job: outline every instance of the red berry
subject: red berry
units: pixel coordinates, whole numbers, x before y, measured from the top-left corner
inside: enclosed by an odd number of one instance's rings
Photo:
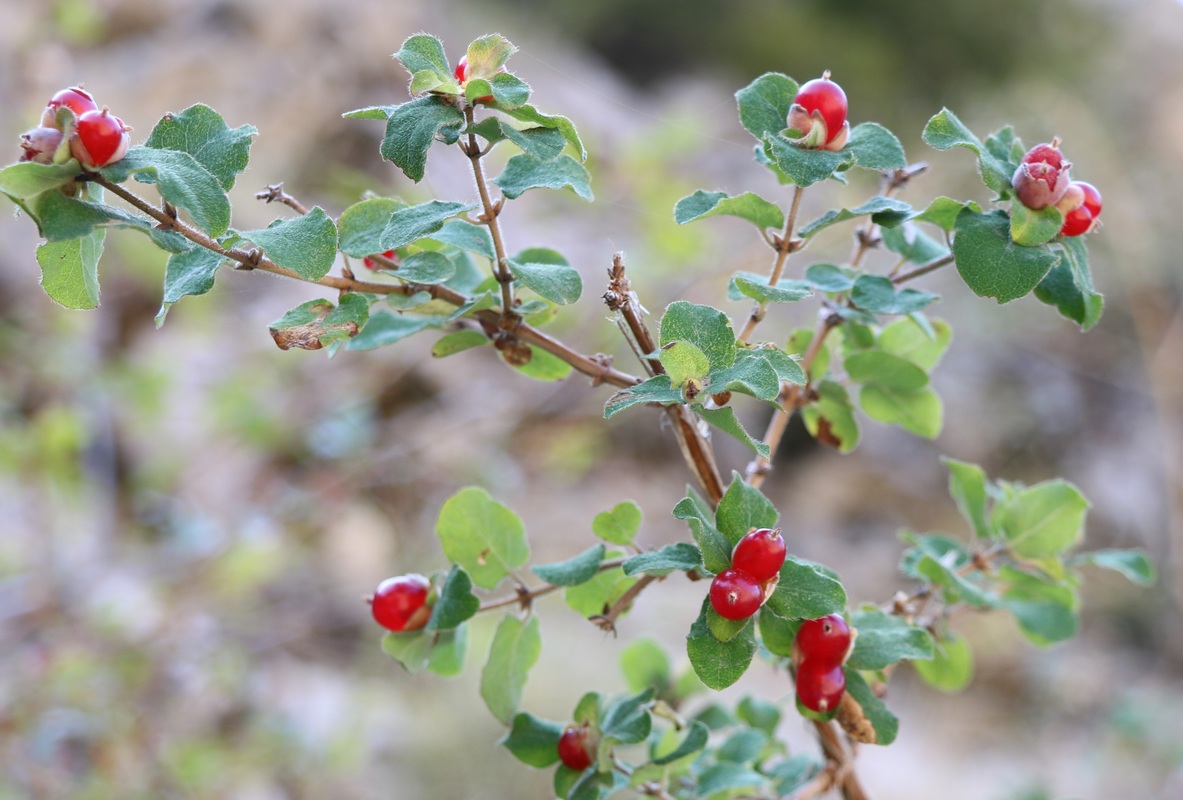
[[[379,264],[367,255],[363,260],[363,265],[372,270],[382,269],[384,266]],[[380,255],[387,259],[395,259],[395,250],[387,250]]]
[[[807,659],[798,666],[796,676],[796,689],[798,701],[808,709],[821,714],[830,714],[837,709],[845,689],[845,675],[841,666],[828,664],[822,661]]]
[[[130,129],[125,126],[122,120],[110,114],[107,108],[85,112],[78,118],[75,135],[71,142],[71,152],[87,170],[100,168],[120,160],[126,154],[130,140],[128,133]]]
[[[1062,199],[1070,184],[1069,171],[1071,163],[1064,159],[1059,147],[1059,140],[1055,139],[1050,143],[1039,144],[1029,150],[1023,157],[1012,178],[1012,183],[1019,201],[1025,206],[1034,210],[1038,210],[1057,203]]]
[[[454,75],[456,79],[462,86],[467,83],[470,77],[468,73],[467,56],[465,55],[460,58],[454,70]],[[494,97],[490,94],[475,99],[473,103],[488,103],[493,101]],[[498,70],[499,73],[507,72],[503,64]]]
[[[21,135],[21,144],[22,152],[20,160],[48,164],[52,163],[54,155],[61,143],[63,135],[61,131],[52,127],[38,127],[26,132]]]
[[[800,87],[793,104],[803,109],[807,118],[814,119],[814,114],[818,115],[825,125],[825,137],[823,145],[829,145],[839,136],[845,125],[848,109],[847,98],[842,88],[830,79],[828,70],[821,78],[808,81]],[[802,133],[808,133],[808,129],[803,129]],[[792,125],[800,130],[799,125]],[[795,120],[790,116],[790,122]]]
[[[803,621],[797,631],[794,647],[803,661],[814,661],[827,666],[841,665],[849,652],[852,640],[851,631],[847,622],[841,615],[833,614],[817,619]]]
[[[763,603],[763,591],[759,581],[741,570],[730,568],[717,574],[712,581],[709,593],[712,605],[719,615],[727,619],[736,620],[745,619],[753,615]]]
[[[80,87],[71,87],[55,93],[47,105],[40,124],[45,127],[56,127],[56,114],[59,107],[66,106],[72,110],[76,118],[81,117],[84,113],[97,109],[97,104],[90,94]]]
[[[757,581],[762,583],[771,579],[777,575],[786,558],[786,545],[778,529],[764,529],[752,530],[736,544],[732,556],[732,567],[748,574]]]
[[[1098,217],[1101,211],[1102,201],[1099,191],[1089,183],[1083,182],[1073,182],[1072,186],[1073,192],[1079,191],[1081,198],[1080,204],[1065,213],[1063,225],[1060,234],[1067,237],[1078,236],[1091,231],[1096,227]]]
[[[586,724],[579,726],[569,725],[558,740],[557,748],[559,757],[563,764],[569,768],[581,772],[592,765],[592,756],[589,746],[589,731]]]
[[[423,627],[431,616],[431,607],[426,605],[430,584],[427,578],[420,574],[412,573],[386,579],[380,584],[371,600],[371,611],[374,618],[380,625],[394,632],[412,631]]]

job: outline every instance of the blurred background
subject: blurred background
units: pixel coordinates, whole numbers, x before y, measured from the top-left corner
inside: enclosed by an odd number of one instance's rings
[[[1001,306],[973,297],[952,273],[937,273],[922,287],[943,295],[937,314],[954,322],[955,341],[934,380],[945,401],[946,431],[933,443],[863,420],[864,444],[850,457],[815,447],[795,426],[765,488],[780,509],[791,550],[840,570],[853,601],[885,602],[900,586],[898,528],[965,532],[946,491],[940,454],[983,464],[991,476],[1033,482],[1063,474],[1092,499],[1086,547],[1146,547],[1161,569],[1157,587],[1141,591],[1110,574],[1088,573],[1079,638],[1042,651],[1026,643],[1006,618],[961,619],[978,657],[974,685],[953,697],[926,688],[905,668],[894,676],[888,701],[902,722],[896,745],[861,748],[858,769],[876,799],[1183,797],[1183,619],[1183,285],[1175,204],[1183,174],[1183,4],[1169,0],[998,0],[988,3],[671,0],[377,0],[222,2],[207,0],[0,0],[0,136],[15,161],[18,140],[56,89],[80,82],[145,137],[161,114],[205,101],[234,125],[258,126],[251,165],[234,188],[235,228],[262,227],[281,213],[252,196],[270,182],[335,215],[369,189],[415,201],[472,196],[465,165],[436,148],[417,187],[377,156],[381,124],[340,118],[344,110],[405,101],[407,76],[389,55],[421,29],[442,37],[453,63],[475,36],[497,30],[523,49],[508,66],[533,86],[538,107],[573,118],[590,150],[595,204],[552,193],[528,193],[504,215],[511,248],[560,248],[584,275],[584,299],[555,329],[581,351],[614,353],[624,370],[637,370],[597,300],[613,251],[625,250],[635,288],[654,315],[675,298],[717,302],[733,270],[766,271],[766,247],[735,219],[675,226],[671,206],[698,187],[789,197],[751,158],[751,140],[738,125],[732,93],[768,69],[806,80],[828,68],[849,94],[852,121],[877,120],[898,134],[911,158],[933,164],[903,197],[918,207],[940,193],[989,201],[966,151],[937,154],[919,141],[925,121],[947,105],[981,136],[1011,122],[1028,145],[1060,135],[1077,176],[1103,189],[1104,229],[1089,240],[1095,281],[1107,297],[1104,318],[1087,336],[1032,298]],[[39,290],[33,224],[0,213],[0,798],[234,798],[238,800],[548,797],[550,774],[521,766],[495,743],[503,732],[478,699],[479,656],[496,620],[476,622],[465,677],[410,676],[383,653],[363,599],[387,575],[444,568],[432,526],[441,501],[465,484],[481,484],[524,516],[538,562],[562,559],[591,545],[590,519],[627,496],[647,513],[640,542],[656,546],[686,536],[668,515],[688,479],[670,434],[645,410],[601,421],[605,390],[576,377],[551,385],[512,375],[484,349],[433,362],[428,335],[370,353],[279,352],[266,325],[316,293],[311,288],[225,270],[210,296],[185,299],[156,330],[164,258],[134,234],[111,234],[102,267],[103,305],[93,313],[63,311]],[[619,650],[641,635],[657,637],[684,664],[683,638],[706,587],[675,577],[645,594],[612,639],[553,599],[539,605],[546,643],[523,702],[535,715],[565,720],[584,688],[620,692]],[[754,693],[792,708],[788,679],[758,664],[725,698]],[[808,193],[803,220],[874,188],[861,178]],[[850,229],[840,226],[818,240],[809,257],[845,259]],[[812,321],[805,310],[763,323],[762,336],[779,338]],[[806,726],[789,710],[781,732],[795,750],[814,749]],[[723,467],[743,469],[748,455],[730,441],[716,442]]]

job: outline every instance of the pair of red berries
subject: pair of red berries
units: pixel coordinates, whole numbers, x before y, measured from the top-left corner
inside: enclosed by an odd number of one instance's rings
[[[778,529],[754,529],[740,539],[734,548],[730,567],[718,573],[712,581],[709,593],[711,603],[718,615],[731,620],[741,620],[752,616],[763,604],[770,589],[774,586],[786,557],[786,546]]]
[[[788,113],[788,126],[802,134],[798,144],[808,147],[837,151],[846,145],[850,128],[847,119],[848,103],[843,89],[829,78],[830,74],[827,70],[821,78],[808,81],[800,86]]]
[[[58,110],[64,107],[70,109],[75,119],[69,139],[70,152],[87,170],[95,170],[123,159],[130,145],[129,128],[117,117],[111,115],[107,107],[99,109],[92,95],[80,87],[70,87],[53,94],[43,113],[40,126],[21,135],[22,156],[20,160],[48,164],[53,162],[65,135],[58,121]]]
[[[394,632],[409,632],[423,628],[431,617],[432,608],[428,603],[431,586],[430,581],[422,574],[412,573],[405,575],[389,578],[381,582],[369,600],[373,617],[382,626]]]
[[[842,667],[851,649],[852,635],[849,625],[841,615],[833,614],[817,619],[803,621],[797,631],[794,644],[794,660],[796,664],[796,688],[798,701],[806,708],[818,714],[829,716],[835,712],[845,690],[845,674]]]
[[[1011,180],[1018,200],[1027,208],[1038,210],[1054,205],[1065,217],[1059,234],[1068,237],[1081,235],[1097,228],[1103,201],[1098,190],[1087,182],[1070,180],[1069,173],[1071,163],[1064,158],[1057,138],[1049,143],[1042,143],[1030,149],[1023,157]]]

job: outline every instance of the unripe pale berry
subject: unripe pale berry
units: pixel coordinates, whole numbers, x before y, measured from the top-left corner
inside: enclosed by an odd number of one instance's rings
[[[794,647],[799,659],[803,661],[813,661],[830,666],[842,665],[851,647],[852,639],[851,630],[847,622],[841,615],[832,614],[818,619],[803,621],[797,629]]]
[[[826,71],[821,78],[808,81],[800,86],[789,112],[788,126],[802,132],[808,145],[837,151],[844,145],[849,132],[849,126],[846,120],[848,108],[846,95],[841,87],[829,78],[830,73]],[[822,126],[819,130],[813,131],[818,125]]]
[[[778,574],[786,558],[786,546],[779,530],[765,528],[754,530],[742,537],[733,550],[732,559],[732,567],[746,573],[760,583],[770,580]]]
[[[734,620],[746,619],[754,614],[762,605],[764,598],[761,583],[741,570],[730,568],[717,574],[712,581],[709,593],[712,606],[719,615],[727,619]]]
[[[62,132],[56,128],[50,127],[38,127],[26,132],[21,135],[21,143],[22,153],[19,161],[31,161],[43,164],[49,164],[53,162],[54,155],[61,144],[63,136]]]
[[[425,576],[415,573],[385,579],[379,585],[370,601],[372,615],[379,624],[393,632],[404,632],[416,630],[425,626],[431,615],[431,607],[426,604],[431,584]]]
[[[569,768],[578,771],[586,770],[592,763],[592,759],[590,735],[588,726],[584,724],[579,726],[569,725],[560,736],[557,746],[558,754],[562,763]]]
[[[1098,190],[1091,184],[1084,182],[1074,182],[1072,187],[1079,190],[1082,196],[1080,204],[1066,213],[1063,225],[1060,232],[1064,236],[1077,236],[1094,230],[1098,224],[1098,219],[1102,206],[1102,199]]]
[[[1064,195],[1070,184],[1069,170],[1071,163],[1066,160],[1059,148],[1059,140],[1055,139],[1050,143],[1039,144],[1029,150],[1023,157],[1012,178],[1012,183],[1018,200],[1029,209],[1038,210],[1057,203]]]
[[[797,698],[803,706],[816,713],[828,715],[833,713],[837,708],[845,689],[845,675],[841,666],[828,664],[821,661],[807,659],[798,666],[796,676],[796,690]]]
[[[71,109],[76,118],[89,111],[97,110],[97,105],[92,95],[80,87],[70,87],[54,94],[43,113],[41,125],[45,127],[56,127],[56,116],[58,108],[65,106]]]
[[[108,109],[104,107],[101,111],[93,110],[85,112],[78,118],[74,136],[71,141],[71,152],[86,169],[100,168],[116,162],[123,158],[127,151],[130,143],[129,130],[122,120],[110,114]]]
[[[467,63],[467,55],[460,58],[454,70],[454,75],[457,81],[463,86],[470,79]],[[494,97],[490,94],[475,99],[473,103],[488,103],[493,101]],[[503,64],[498,70],[499,73],[507,72]]]

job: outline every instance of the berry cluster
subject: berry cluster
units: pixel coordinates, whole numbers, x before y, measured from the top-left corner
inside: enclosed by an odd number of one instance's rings
[[[794,140],[799,146],[836,151],[841,150],[846,144],[850,129],[847,119],[848,106],[846,96],[842,88],[830,79],[830,73],[826,70],[821,78],[810,80],[800,86],[789,111],[788,118],[789,129],[798,133],[799,137]]]
[[[46,164],[64,162],[71,156],[77,159],[85,169],[94,170],[118,161],[124,157],[130,144],[129,129],[118,117],[111,115],[107,107],[99,109],[92,95],[79,86],[64,89],[54,94],[45,108],[39,126],[21,135],[22,160]],[[63,114],[62,109],[68,109],[69,113]]]
[[[796,688],[799,705],[818,715],[830,718],[837,709],[845,689],[845,674],[842,667],[852,647],[852,631],[842,615],[832,614],[819,619],[803,621],[797,631],[794,646],[794,660],[796,664]]]
[[[745,619],[753,615],[760,607],[774,588],[786,556],[786,547],[779,530],[765,528],[752,530],[737,543],[733,551],[731,566],[717,574],[712,581],[709,593],[712,606],[723,618],[734,620]]]
[[[1072,181],[1069,176],[1071,164],[1062,155],[1058,138],[1049,143],[1042,143],[1030,149],[1023,157],[1011,180],[1018,200],[1027,208],[1038,210],[1054,205],[1062,214],[1065,219],[1059,235],[1070,237],[1090,232],[1098,227],[1101,208],[1101,195],[1095,187],[1083,181]]]
[[[405,575],[389,578],[380,583],[373,596],[368,599],[371,605],[371,612],[375,620],[384,627],[394,632],[410,632],[424,627],[430,618],[432,610],[430,599],[431,584],[429,580],[421,574],[413,573]]]

